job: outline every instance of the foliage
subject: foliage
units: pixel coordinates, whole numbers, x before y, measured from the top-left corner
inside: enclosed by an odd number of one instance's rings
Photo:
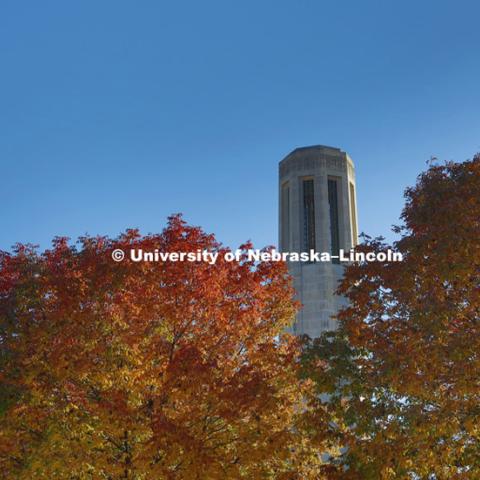
[[[7,479],[170,479],[309,478],[319,459],[303,433],[303,415],[309,395],[309,382],[298,380],[299,341],[282,333],[292,319],[296,306],[284,263],[266,262],[256,265],[244,259],[240,262],[226,262],[221,256],[213,266],[205,262],[113,262],[110,255],[115,248],[189,252],[226,250],[201,229],[185,225],[180,216],[172,216],[162,234],[143,236],[131,229],[117,239],[81,237],[79,247],[71,246],[65,238],[56,238],[52,249],[40,254],[31,246],[17,245],[13,254],[0,253],[1,398],[0,403],[0,477]]]
[[[332,478],[353,479],[480,479],[480,155],[470,161],[431,166],[419,177],[416,186],[405,191],[406,203],[402,216],[405,226],[394,229],[402,236],[391,248],[404,254],[404,262],[358,263],[348,267],[339,292],[348,298],[350,305],[338,314],[340,329],[309,344],[304,359],[304,375],[314,379],[321,398],[317,403],[319,422],[324,422],[325,408],[333,422],[331,434],[347,448],[332,461]],[[367,238],[357,250],[380,252],[389,247],[383,240]]]

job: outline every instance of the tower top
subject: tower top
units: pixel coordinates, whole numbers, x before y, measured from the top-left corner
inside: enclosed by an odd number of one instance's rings
[[[294,149],[279,162],[279,167],[280,177],[283,178],[293,171],[312,171],[318,168],[327,169],[332,175],[337,171],[344,171],[348,169],[349,176],[354,178],[354,174],[355,168],[352,160],[346,152],[336,147],[321,145],[314,145],[310,146],[299,147]]]
[[[339,148],[330,146],[322,145],[313,145],[309,146],[298,147],[291,151],[282,161],[293,156],[302,155],[306,153],[330,155],[336,155],[336,156],[345,154],[346,153]]]
[[[311,150],[322,151],[326,151],[326,152],[330,151],[341,152],[343,151],[339,148],[325,145],[309,145],[311,146],[307,146],[299,147],[295,148],[289,155],[296,152],[301,152]]]

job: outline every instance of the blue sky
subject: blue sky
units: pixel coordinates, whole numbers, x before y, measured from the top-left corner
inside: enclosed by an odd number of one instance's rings
[[[139,227],[144,233],[161,231],[169,214],[182,211],[188,221],[216,234],[221,241],[233,247],[250,238],[259,247],[277,242],[277,163],[297,146],[316,144],[337,146],[348,152],[356,163],[360,231],[391,238],[390,225],[398,222],[405,187],[412,184],[430,156],[461,161],[480,151],[480,38],[478,34],[479,1],[329,1],[313,0],[175,1],[4,1],[0,5],[0,249],[8,249],[16,242],[32,242],[46,248],[55,234],[76,237],[85,233],[115,235],[129,227]]]

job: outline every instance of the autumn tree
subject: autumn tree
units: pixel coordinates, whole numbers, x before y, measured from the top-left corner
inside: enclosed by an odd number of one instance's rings
[[[429,166],[428,170],[419,176],[416,185],[405,192],[406,202],[402,215],[404,225],[395,229],[401,238],[390,247],[381,239],[366,238],[358,250],[379,252],[390,248],[403,254],[403,262],[356,263],[348,267],[339,292],[348,298],[350,306],[339,313],[340,330],[311,343],[305,355],[305,374],[316,381],[318,394],[323,394],[317,404],[322,420],[327,408],[331,421],[330,436],[344,445],[343,454],[331,459],[331,478],[360,479],[479,479],[480,473],[480,155],[470,161]]]
[[[13,253],[0,253],[0,347],[1,351],[0,448],[0,479],[172,479],[307,478],[316,467],[318,455],[305,439],[302,422],[309,393],[309,383],[298,379],[298,341],[282,333],[293,317],[296,305],[285,265],[280,262],[251,263],[245,256],[246,244],[240,262],[223,260],[226,249],[199,228],[189,226],[178,216],[172,216],[162,234],[143,236],[133,229],[115,239],[83,237],[75,247],[64,238],[56,238],[51,249],[41,253],[31,246],[18,245]],[[128,252],[132,248],[152,252],[195,252],[204,250],[221,254],[216,262],[153,262],[113,261],[111,255],[114,248]]]

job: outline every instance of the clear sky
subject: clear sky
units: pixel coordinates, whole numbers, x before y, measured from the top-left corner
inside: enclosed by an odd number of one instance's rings
[[[32,242],[46,249],[54,235],[117,234],[129,227],[138,227],[144,233],[161,231],[169,214],[182,211],[188,222],[202,226],[232,248],[249,238],[259,247],[277,242],[277,163],[295,147],[314,144],[337,146],[348,152],[356,164],[360,229],[372,235],[389,235],[390,225],[398,222],[405,187],[412,184],[430,156],[463,161],[480,150],[480,1],[357,0],[345,1],[299,0],[187,1],[133,0],[31,1],[3,0],[0,9],[0,249],[8,249],[16,242]]]

